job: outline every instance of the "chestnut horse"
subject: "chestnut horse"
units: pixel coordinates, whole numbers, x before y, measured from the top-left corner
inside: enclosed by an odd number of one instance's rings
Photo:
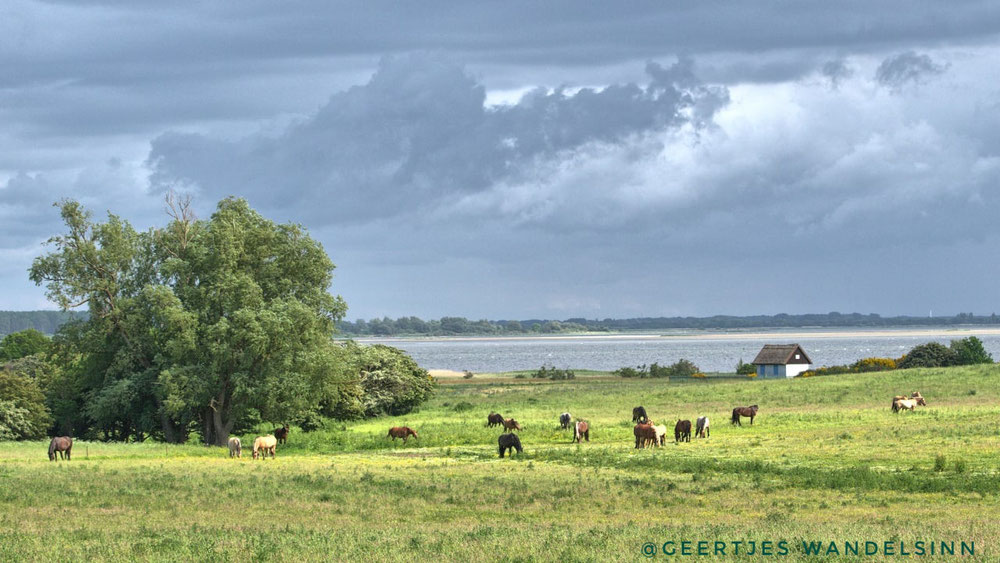
[[[276,450],[277,440],[273,435],[255,437],[252,449],[252,458],[257,459],[259,455],[262,459],[266,458],[268,452],[271,454],[272,459],[274,459]]]
[[[57,458],[57,454],[62,457],[60,459],[70,460],[71,456],[72,442],[72,438],[65,436],[60,437],[55,437],[50,441],[50,445],[48,450],[48,454],[50,461],[55,461]]]
[[[228,441],[229,452],[230,458],[236,457],[237,458],[241,458],[241,451],[242,451],[240,438],[236,437],[231,437]]]
[[[690,442],[692,425],[690,420],[678,420],[675,426],[675,442],[683,442],[685,441]]]
[[[510,454],[512,458],[515,449],[518,453],[524,452],[517,434],[507,433],[507,434],[503,434],[498,437],[499,457],[503,458],[507,450],[510,450]]]
[[[515,419],[511,418],[512,419],[507,419],[502,422],[504,429],[509,431],[514,430],[520,431],[522,428]]]
[[[488,415],[486,427],[502,426],[504,422],[503,416],[497,413],[491,413]]]
[[[279,444],[283,444],[286,443],[290,428],[287,422],[282,428],[278,428],[273,431],[273,434],[276,438]]]
[[[582,438],[589,442],[589,426],[587,422],[582,420],[577,422],[575,426],[574,439],[575,442],[580,443]]]
[[[758,407],[756,404],[748,407],[737,407],[733,409],[731,423],[734,425],[742,425],[740,420],[741,416],[750,418],[751,425],[753,424],[753,420],[757,413]]]
[[[391,437],[394,443],[396,438],[402,438],[404,445],[410,435],[412,435],[415,438],[419,438],[416,432],[410,428],[405,426],[403,427],[394,427],[390,428],[388,432],[387,437]]]
[[[632,409],[632,422],[637,422],[640,424],[645,424],[649,423],[649,420],[646,411],[643,406],[639,406]]]
[[[653,426],[649,424],[638,424],[634,427],[635,443],[635,448],[645,448],[647,444],[651,441],[655,442],[657,439],[656,432]]]

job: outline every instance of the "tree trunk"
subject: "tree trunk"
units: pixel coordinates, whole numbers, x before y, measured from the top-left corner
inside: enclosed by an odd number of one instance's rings
[[[231,416],[229,400],[224,393],[220,393],[217,398],[219,406],[211,410],[211,422],[214,440],[208,443],[213,443],[218,446],[226,446],[232,429],[234,425],[234,421]]]

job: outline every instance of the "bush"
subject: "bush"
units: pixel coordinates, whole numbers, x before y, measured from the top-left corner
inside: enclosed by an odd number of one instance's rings
[[[701,370],[692,362],[685,359],[680,359],[670,367],[671,375],[679,377],[690,377],[699,372]]]
[[[474,373],[468,370],[465,370],[463,375],[463,379],[470,379],[474,377]]]
[[[886,371],[897,369],[896,360],[889,358],[876,358],[865,358],[857,361],[850,366],[852,370],[860,373]]]
[[[958,361],[958,356],[952,349],[936,342],[932,342],[926,344],[918,345],[905,355],[902,361],[898,365],[898,369],[904,369],[924,367],[928,368],[945,367],[957,365]]]
[[[950,348],[955,354],[956,361],[958,365],[990,364],[993,363],[993,358],[985,349],[981,340],[974,336],[963,339],[951,341]]]
[[[736,365],[736,374],[741,375],[745,375],[756,374],[756,366],[751,363],[744,363],[741,358]]]
[[[568,369],[558,369],[551,365],[543,365],[537,371],[532,374],[532,378],[540,379],[561,380],[575,379],[575,373]]]
[[[613,372],[614,375],[625,378],[638,378],[647,376],[647,372],[640,371],[643,366],[640,366],[640,369],[629,367],[623,367],[618,369]]]

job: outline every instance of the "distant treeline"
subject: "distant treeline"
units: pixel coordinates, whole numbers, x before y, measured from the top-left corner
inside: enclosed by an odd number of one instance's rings
[[[34,329],[49,335],[54,334],[61,325],[74,318],[87,319],[87,314],[78,312],[46,311],[0,311],[0,336],[28,329]]]
[[[409,335],[446,336],[467,335],[550,334],[577,332],[647,331],[678,329],[718,329],[867,327],[871,328],[956,325],[1000,325],[1000,318],[994,313],[987,316],[966,313],[945,317],[921,317],[905,316],[883,317],[877,314],[842,313],[832,312],[824,314],[732,316],[692,317],[669,317],[591,320],[582,318],[572,318],[564,320],[471,320],[461,317],[444,317],[438,320],[424,320],[412,316],[395,319],[388,318],[339,322],[338,327],[341,334],[347,336],[386,336]]]

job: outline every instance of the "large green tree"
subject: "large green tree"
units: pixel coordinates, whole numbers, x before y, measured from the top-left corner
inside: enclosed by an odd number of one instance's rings
[[[32,328],[9,334],[6,335],[0,342],[0,362],[11,361],[28,356],[45,352],[48,348],[50,344],[49,338],[39,331]]]
[[[334,266],[321,246],[295,224],[276,224],[260,215],[241,199],[222,200],[209,220],[196,221],[186,201],[168,200],[171,221],[164,227],[140,233],[111,213],[105,223],[94,223],[88,213],[72,200],[59,204],[68,233],[49,240],[55,250],[35,260],[30,278],[47,287],[49,297],[64,309],[87,304],[91,315],[72,338],[82,353],[70,378],[88,398],[84,409],[89,421],[108,437],[141,439],[154,433],[168,440],[183,440],[185,429],[197,423],[206,443],[224,444],[233,430],[248,421],[293,419],[314,410],[316,391],[344,370],[329,338],[346,309],[343,300],[328,293]]]

